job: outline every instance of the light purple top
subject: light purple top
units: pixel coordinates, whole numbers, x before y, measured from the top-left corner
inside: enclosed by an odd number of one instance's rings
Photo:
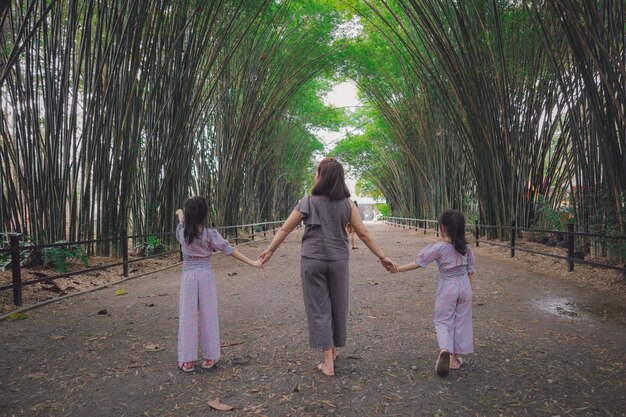
[[[177,239],[182,246],[182,250],[185,261],[190,257],[199,258],[210,258],[214,249],[222,252],[226,255],[231,255],[234,249],[215,229],[204,228],[200,236],[196,237],[190,245],[185,241],[184,234],[184,223],[178,223],[176,230],[176,235]]]
[[[426,246],[418,255],[416,262],[420,267],[424,268],[433,261],[436,261],[442,278],[465,276],[469,273],[475,273],[475,260],[473,252],[468,245],[466,255],[462,255],[457,252],[452,244],[448,242],[443,241]]]

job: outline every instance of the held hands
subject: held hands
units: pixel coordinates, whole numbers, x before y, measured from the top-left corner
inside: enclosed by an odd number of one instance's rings
[[[399,265],[392,261],[389,257],[386,256],[380,259],[381,264],[384,266],[387,271],[394,273],[398,272],[398,267]]]
[[[263,263],[261,260],[254,260],[256,261],[252,261],[251,266],[261,268],[259,269],[263,269],[264,264]]]
[[[273,251],[266,249],[266,250],[262,252],[259,256],[258,261],[262,263],[260,264],[263,265],[269,261],[273,254]]]

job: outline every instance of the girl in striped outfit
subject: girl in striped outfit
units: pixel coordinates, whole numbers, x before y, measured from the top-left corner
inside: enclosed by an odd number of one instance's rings
[[[198,315],[199,317],[201,343],[203,354],[202,368],[209,369],[215,366],[220,356],[220,339],[217,303],[216,283],[210,260],[212,252],[216,249],[249,265],[262,268],[262,263],[251,259],[232,247],[217,231],[206,227],[208,208],[206,200],[201,197],[192,197],[184,204],[184,211],[179,208],[176,212],[179,222],[176,231],[176,237],[182,247],[183,259],[183,269],[180,290],[178,349],[178,367],[185,372],[195,371],[193,362],[198,359]]]

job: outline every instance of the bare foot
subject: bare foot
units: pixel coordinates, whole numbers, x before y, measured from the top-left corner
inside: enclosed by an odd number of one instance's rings
[[[321,373],[327,376],[334,376],[334,369],[331,368],[333,367],[328,367],[322,362],[321,362],[317,364],[315,369]]]
[[[336,361],[338,356],[338,351],[336,347],[333,347],[332,350],[333,361]]]

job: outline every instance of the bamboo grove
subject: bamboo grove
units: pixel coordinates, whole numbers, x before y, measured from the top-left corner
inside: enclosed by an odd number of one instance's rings
[[[363,179],[381,189],[396,214],[433,219],[443,208],[459,208],[484,224],[506,225],[563,227],[545,221],[546,208],[570,207],[579,230],[624,234],[626,230],[626,94],[625,3],[620,0],[572,0],[534,1],[486,0],[451,1],[447,0],[350,1],[349,8],[360,16],[364,33],[351,47],[343,72],[356,80],[371,108],[355,116],[359,124],[367,126],[362,134],[346,138],[334,152],[342,158],[354,161]],[[364,152],[363,139],[373,145]]]
[[[333,125],[332,117],[310,117],[308,113],[320,112],[324,106],[317,93],[323,86],[318,79],[336,50],[331,34],[339,14],[317,2],[296,1],[194,0],[22,0],[2,3],[1,110],[0,118],[1,187],[0,222],[4,231],[19,231],[39,242],[87,239],[119,236],[124,228],[138,234],[172,230],[175,211],[189,195],[205,195],[210,203],[212,224],[222,225],[273,220],[286,215],[302,193],[315,150],[322,149],[318,139],[305,128],[312,124]]]
[[[0,2],[0,157],[0,222],[3,231],[20,231],[40,242],[116,236],[125,228],[137,233],[171,231],[174,210],[189,195],[204,195],[210,202],[212,223],[224,225],[281,218],[289,212],[310,181],[314,155],[323,146],[311,132],[317,127],[353,126],[352,132],[332,151],[360,177],[362,188],[385,197],[395,214],[434,219],[444,208],[458,208],[483,224],[558,227],[549,214],[566,205],[581,231],[626,234],[626,13],[624,0],[180,0],[14,0]],[[365,106],[348,115],[324,105],[320,98],[336,79],[353,79],[359,87]],[[337,28],[352,20],[359,28],[357,36],[337,37]]]

